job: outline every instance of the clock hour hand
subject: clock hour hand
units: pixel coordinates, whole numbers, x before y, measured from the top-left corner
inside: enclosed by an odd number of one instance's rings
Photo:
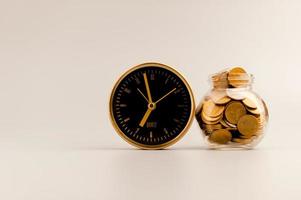
[[[142,119],[139,124],[140,127],[143,127],[144,126],[152,111],[152,110],[148,108]]]
[[[148,108],[139,124],[140,127],[143,127],[148,119],[151,113],[155,108],[156,110],[156,104],[152,103],[150,103],[149,105],[148,103]]]

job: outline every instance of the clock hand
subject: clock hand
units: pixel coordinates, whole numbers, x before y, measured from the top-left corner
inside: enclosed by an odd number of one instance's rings
[[[144,126],[152,111],[156,108],[156,104],[152,103],[149,103],[148,106],[148,108],[139,124],[140,127],[143,127]]]
[[[158,100],[153,104],[156,104],[165,98],[177,89],[178,88],[175,88],[173,89],[169,92],[163,96]]]
[[[152,98],[149,85],[147,77],[147,75],[145,72],[143,75],[146,88],[148,98],[148,102],[151,103],[152,103]]]
[[[147,102],[149,101],[146,97],[141,91],[139,88],[137,88],[138,92],[142,95]]]
[[[152,109],[148,108],[142,119],[139,124],[140,127],[143,127],[145,124],[152,111]]]
[[[173,89],[169,92],[163,96],[158,100],[154,103],[152,103],[152,102],[148,104],[148,108],[139,124],[140,127],[143,127],[144,126],[152,111],[156,108],[156,104],[165,98],[177,89],[178,88],[175,88]],[[137,90],[141,92],[139,89]],[[142,92],[141,94],[144,96]]]

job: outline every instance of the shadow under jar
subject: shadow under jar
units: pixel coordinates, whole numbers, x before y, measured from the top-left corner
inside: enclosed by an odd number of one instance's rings
[[[267,107],[265,103],[252,89],[253,75],[249,74],[241,67],[235,67],[210,76],[210,81],[212,85],[211,90],[205,95],[198,107],[196,113],[196,118],[202,131],[209,148],[218,149],[224,149],[241,148],[250,149],[257,145],[263,137],[269,116]]]

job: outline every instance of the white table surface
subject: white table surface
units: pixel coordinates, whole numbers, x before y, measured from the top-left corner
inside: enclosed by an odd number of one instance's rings
[[[300,199],[301,169],[300,149],[296,146],[287,147],[279,145],[270,146],[265,142],[253,150],[217,151],[207,149],[199,143],[189,144],[189,138],[166,150],[152,151],[138,150],[124,143],[118,147],[102,147],[98,145],[69,143],[69,145],[60,143],[54,138],[48,137],[47,144],[40,138],[36,136],[28,140],[24,138],[18,141],[14,138],[3,138],[1,142],[0,189],[0,196],[10,200],[50,200],[67,199],[78,200],[82,199],[89,200],[95,200],[104,199],[109,200],[125,199],[134,200],[143,199],[147,200],[156,199],[233,199],[237,200],[244,199],[248,200],[259,199]]]

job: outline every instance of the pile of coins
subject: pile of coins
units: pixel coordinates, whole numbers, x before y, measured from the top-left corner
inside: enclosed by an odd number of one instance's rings
[[[244,69],[237,67],[228,71],[224,71],[218,74],[212,75],[212,80],[214,88],[205,98],[197,110],[196,115],[197,120],[200,126],[210,143],[221,144],[250,144],[263,133],[263,130],[267,120],[267,110],[263,101],[248,89],[244,89],[250,84],[250,76]]]
[[[215,74],[211,77],[211,79],[213,83],[213,87],[216,88],[236,88],[245,87],[250,84],[252,80],[252,76],[247,73],[246,72],[243,68],[239,67],[236,67],[229,70],[226,70],[219,73]]]

